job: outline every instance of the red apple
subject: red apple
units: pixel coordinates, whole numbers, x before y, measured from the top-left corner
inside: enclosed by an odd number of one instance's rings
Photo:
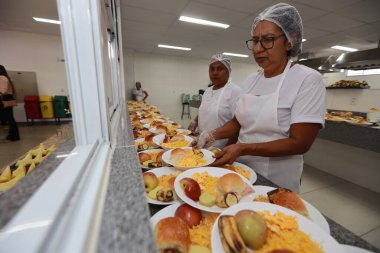
[[[190,228],[192,227],[200,224],[202,217],[201,211],[187,204],[182,204],[182,205],[178,207],[175,213],[175,217],[181,218],[181,219],[185,221]]]
[[[201,190],[199,185],[198,182],[191,178],[184,178],[180,180],[180,184],[186,196],[195,201],[198,201],[201,194]]]

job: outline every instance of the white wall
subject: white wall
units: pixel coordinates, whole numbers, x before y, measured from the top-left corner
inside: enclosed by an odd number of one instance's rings
[[[370,108],[374,107],[380,109],[380,75],[360,76],[354,76],[348,77],[343,73],[330,73],[324,75],[327,86],[337,81],[342,80],[350,80],[367,81],[371,87],[370,89],[340,89],[342,90],[333,89],[327,90],[326,104],[327,108],[332,109],[351,111],[364,112],[368,112]],[[352,98],[356,98],[356,105],[351,105]]]
[[[127,91],[130,95],[131,90],[134,86],[134,81],[140,81],[142,84],[142,88],[146,90],[149,94],[148,102],[159,107],[163,113],[174,119],[180,119],[182,107],[180,97],[181,93],[187,93],[192,95],[197,94],[199,89],[206,89],[209,82],[209,78],[208,69],[209,61],[204,59],[176,57],[135,52],[127,50],[124,58],[126,75],[128,82],[126,86]],[[237,85],[241,85],[248,75],[257,69],[256,65],[252,64],[232,63],[232,69],[231,78]],[[191,115],[195,117],[196,111],[192,107]]]
[[[57,60],[58,59],[63,59],[63,50],[60,36],[55,36],[39,34],[0,30],[0,64],[4,65],[7,70],[31,71],[36,72],[37,84],[39,95],[68,95],[66,74],[65,67],[65,63]],[[26,121],[23,106],[23,104],[19,104],[14,110],[16,121]]]

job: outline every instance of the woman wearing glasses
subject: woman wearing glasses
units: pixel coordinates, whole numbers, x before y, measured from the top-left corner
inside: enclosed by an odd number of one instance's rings
[[[280,186],[288,188],[298,193],[303,166],[303,154],[309,150],[324,122],[325,87],[319,73],[305,66],[290,63],[290,57],[296,56],[301,52],[302,34],[302,23],[301,18],[296,8],[287,4],[279,3],[266,9],[255,18],[251,31],[252,39],[247,41],[247,46],[252,52],[256,62],[261,67],[258,72],[248,77],[242,89],[243,94],[237,105],[234,118],[223,126],[214,130],[203,132],[197,140],[198,147],[211,145],[216,139],[230,138],[234,134],[238,139],[237,143],[226,147],[216,155],[215,166],[233,162],[237,159]]]

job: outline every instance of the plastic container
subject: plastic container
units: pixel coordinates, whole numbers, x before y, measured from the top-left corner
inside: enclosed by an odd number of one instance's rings
[[[55,118],[66,118],[71,116],[71,115],[67,113],[69,109],[69,105],[67,96],[55,96],[53,101],[54,107],[54,114]]]
[[[40,102],[40,106],[41,110],[42,118],[54,118],[53,101],[53,97],[51,96],[40,96],[39,98]]]
[[[25,96],[24,99],[24,107],[26,115],[27,120],[32,119],[40,119],[41,117],[41,113],[39,101],[39,97],[37,96]]]

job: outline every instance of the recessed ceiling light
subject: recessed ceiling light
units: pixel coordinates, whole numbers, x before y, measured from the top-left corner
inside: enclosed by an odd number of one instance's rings
[[[58,20],[47,19],[43,18],[33,17],[34,20],[40,22],[50,23],[55,24],[60,24],[62,23]]]
[[[304,38],[303,37],[302,42],[306,42],[308,40]]]
[[[179,20],[181,21],[193,23],[203,25],[217,27],[226,29],[230,26],[227,24],[226,24],[215,22],[212,21],[199,19],[185,16],[180,16]]]
[[[248,56],[249,55],[240,54],[232,53],[224,52],[223,55],[225,55],[239,57],[247,58]]]
[[[358,49],[347,47],[336,45],[334,46],[331,47],[331,48],[340,50],[345,51],[351,52],[358,51]]]
[[[173,49],[180,50],[190,51],[192,49],[190,48],[182,47],[167,45],[162,44],[158,44],[158,47],[163,48]]]

